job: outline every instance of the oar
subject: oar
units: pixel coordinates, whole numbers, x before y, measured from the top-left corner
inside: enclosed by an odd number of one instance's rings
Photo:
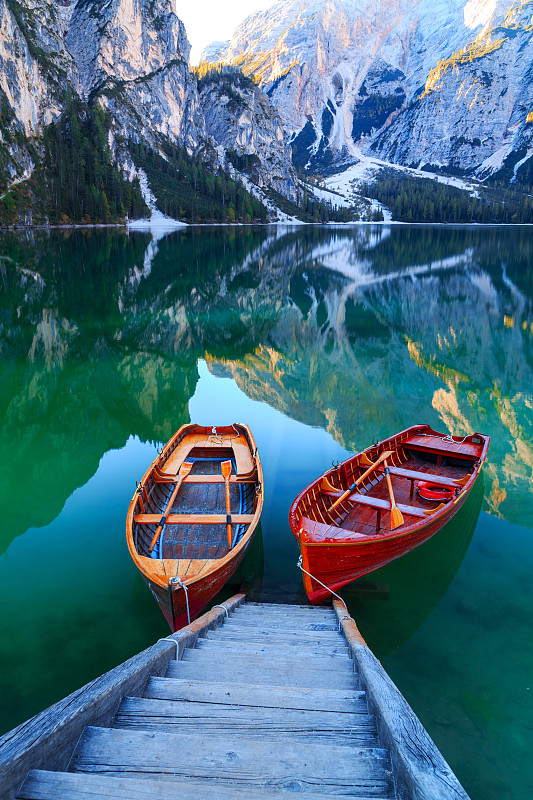
[[[393,492],[389,469],[386,460],[384,462],[384,472],[386,479],[390,497],[391,507],[390,511],[391,517],[391,530],[404,524],[404,519],[399,509],[397,508]]]
[[[166,508],[170,512],[176,496],[181,486],[183,479],[188,475],[192,468],[193,464],[189,462],[183,462],[179,469],[177,481]],[[162,518],[148,549],[151,554],[158,540],[166,521],[167,514],[165,513]]]
[[[376,467],[392,454],[392,451],[384,451],[378,458],[366,471],[363,475],[362,475],[330,506],[329,511],[332,511],[351,494],[352,494],[359,485]]]
[[[229,548],[231,551],[232,545],[232,530],[231,519],[230,496],[230,486],[229,482],[231,471],[231,460],[226,460],[221,463],[221,468],[225,483],[226,504],[227,518],[227,531]]]

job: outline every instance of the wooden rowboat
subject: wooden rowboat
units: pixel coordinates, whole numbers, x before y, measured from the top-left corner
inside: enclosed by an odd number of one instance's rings
[[[127,544],[132,558],[159,605],[172,630],[176,631],[198,616],[236,570],[243,558],[257,528],[263,504],[263,482],[262,469],[255,442],[248,426],[243,424],[214,428],[189,424],[181,427],[166,445],[144,475],[129,506],[126,525]]]
[[[322,475],[300,493],[291,506],[289,516],[290,526],[300,545],[302,574],[309,599],[315,605],[331,597],[331,592],[407,553],[427,540],[447,523],[463,504],[480,472],[487,453],[490,437],[477,433],[461,439],[436,432],[427,425],[416,425],[359,453]],[[421,490],[423,497],[418,490],[419,483],[426,484]]]

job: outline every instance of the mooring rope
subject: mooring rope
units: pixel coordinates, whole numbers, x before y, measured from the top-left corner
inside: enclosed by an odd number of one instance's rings
[[[297,565],[301,570],[303,572],[313,579],[317,583],[319,584],[339,600],[343,605],[346,610],[346,615],[340,618],[339,619],[339,628],[340,626],[340,622],[346,619],[351,619],[346,603],[340,596],[329,587],[323,583],[310,573],[302,567],[302,562],[303,558],[301,554],[298,560]]]
[[[224,605],[220,604],[217,604],[213,606],[211,610],[212,610],[217,607],[223,609],[225,613],[225,616],[229,618],[229,614],[228,610]]]
[[[169,636],[170,637],[166,637],[159,639],[158,639],[156,643],[162,641],[169,641],[173,643],[176,647],[176,650],[175,659],[178,660],[179,648],[179,640],[177,640]]]
[[[189,607],[188,594],[187,587],[178,576],[171,578],[171,582],[175,584],[176,583],[180,585],[183,589],[185,594],[187,613],[188,623],[189,625],[191,622]]]

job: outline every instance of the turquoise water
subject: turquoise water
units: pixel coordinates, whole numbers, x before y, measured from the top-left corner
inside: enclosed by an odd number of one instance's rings
[[[297,565],[298,550],[287,523],[288,509],[297,492],[336,460],[417,421],[460,435],[479,430],[493,437],[483,480],[455,520],[420,549],[342,591],[364,636],[414,708],[474,800],[533,797],[526,759],[533,742],[531,705],[533,528],[533,306],[532,229],[400,226],[271,230],[267,228],[191,229],[154,240],[150,234],[113,231],[3,235],[0,239],[0,492],[3,508],[0,536],[0,658],[4,690],[0,703],[0,728],[9,729],[168,632],[165,622],[129,559],[124,538],[125,513],[136,483],[158,448],[185,421],[214,424],[246,420],[254,430],[265,472],[265,506],[255,548],[225,594],[238,590],[244,579],[256,599],[299,603],[305,600]]]

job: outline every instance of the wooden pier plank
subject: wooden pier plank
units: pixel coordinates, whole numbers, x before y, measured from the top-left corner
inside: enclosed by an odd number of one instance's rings
[[[238,642],[229,640],[225,642],[223,639],[214,640],[205,638],[198,641],[196,648],[199,652],[205,653],[208,658],[210,653],[217,654],[226,653],[230,660],[238,655],[256,655],[273,656],[279,653],[280,647],[278,642],[270,642],[244,641]],[[321,645],[301,645],[285,646],[290,654],[302,659],[309,657],[318,657],[326,655],[336,659],[347,659],[349,655],[346,645],[340,642],[338,646],[328,648]]]
[[[241,736],[251,739],[256,738],[279,742],[290,739],[294,741],[305,739],[317,743],[321,742],[340,745],[357,743],[364,746],[378,746],[375,722],[365,709],[358,713],[339,713],[310,710],[275,709],[255,707],[252,714],[250,707],[222,704],[161,700],[134,697],[124,699],[114,719],[113,727],[156,731],[160,730],[169,733],[212,735],[227,737]]]
[[[145,697],[173,700],[187,700],[205,703],[224,703],[250,707],[250,714],[256,707],[330,711],[340,714],[354,712],[358,713],[366,706],[364,692],[350,687],[344,690],[327,688],[320,691],[303,687],[283,687],[233,683],[230,676],[229,682],[192,680],[155,677],[149,681],[144,692]]]
[[[275,742],[239,739],[228,742],[219,737],[188,736],[140,731],[93,728],[88,726],[75,752],[70,767],[72,771],[107,774],[119,776],[126,773],[140,778],[157,774],[177,780],[194,778],[200,782],[214,781],[223,786],[230,784],[250,789],[284,789],[291,792],[319,791],[324,795],[342,793],[352,796],[363,793],[381,797],[393,790],[388,752],[379,748],[346,747],[285,741],[281,747]]]
[[[263,664],[259,667],[251,665],[249,661],[246,665],[241,664],[241,658],[237,664],[230,664],[222,659],[217,661],[211,660],[194,663],[183,661],[169,663],[167,671],[167,677],[211,681],[218,681],[223,676],[227,676],[233,683],[248,683],[252,682],[259,685],[312,688],[317,689],[329,688],[333,682],[336,687],[343,689],[359,688],[357,677],[350,669],[332,675],[332,667],[318,672],[302,663],[298,669],[285,662],[277,667],[269,663],[267,667]]]
[[[52,772],[37,770],[31,770],[18,796],[19,800],[148,800],[176,800],[176,782],[162,778],[152,779],[148,778],[138,779],[126,776],[116,777],[94,774]],[[179,785],[179,800],[250,800],[250,790],[236,787],[212,786],[203,782],[200,795],[197,782],[181,781]],[[257,800],[287,800],[288,796],[287,792],[283,791],[256,789],[253,796]],[[305,796],[305,800],[321,800],[323,793],[308,792]],[[346,794],[329,796],[329,800],[346,800]],[[375,797],[359,795],[357,800],[375,800]],[[391,800],[395,795],[388,796]]]

